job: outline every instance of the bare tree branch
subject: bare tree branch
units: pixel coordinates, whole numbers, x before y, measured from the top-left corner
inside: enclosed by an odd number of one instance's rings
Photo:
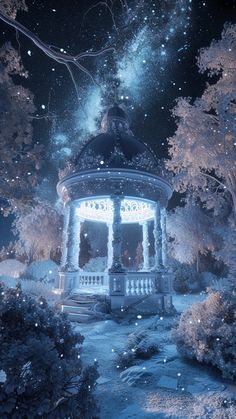
[[[88,69],[78,61],[85,58],[86,58],[99,56],[109,52],[114,52],[116,48],[112,47],[107,47],[98,51],[89,51],[80,53],[75,55],[71,55],[65,52],[58,52],[55,47],[45,43],[33,33],[28,29],[20,23],[0,11],[0,19],[17,30],[23,34],[28,38],[40,49],[49,57],[57,62],[66,66],[74,85],[76,90],[77,96],[79,99],[78,89],[71,67],[73,65],[78,69],[86,74],[91,78],[94,83],[98,84],[93,77]]]

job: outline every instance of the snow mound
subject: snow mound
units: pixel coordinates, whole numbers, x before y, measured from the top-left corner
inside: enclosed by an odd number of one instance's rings
[[[146,367],[132,366],[121,373],[120,376],[121,380],[126,383],[130,386],[134,386],[140,384],[146,384],[149,378],[153,375],[151,371],[148,371],[144,368]]]
[[[7,259],[1,262],[0,263],[0,276],[6,276],[14,278],[19,278],[19,277],[24,271],[26,267],[26,265],[22,263],[15,259]]]
[[[32,279],[37,281],[46,282],[53,282],[57,284],[59,280],[59,274],[58,265],[54,262],[51,260],[44,260],[42,261],[36,261],[31,263],[25,270],[23,274],[23,276],[27,279]]]

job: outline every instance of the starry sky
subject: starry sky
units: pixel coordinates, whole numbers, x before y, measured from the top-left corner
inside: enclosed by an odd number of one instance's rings
[[[126,108],[130,116],[132,129],[137,136],[152,147],[158,157],[167,157],[167,138],[175,132],[175,124],[170,114],[178,96],[199,97],[203,91],[207,78],[197,72],[196,56],[200,48],[208,46],[213,38],[219,39],[225,22],[236,22],[236,8],[234,0],[163,0],[107,1],[108,7],[102,2],[79,0],[32,0],[27,2],[29,8],[28,12],[18,13],[17,19],[47,44],[59,51],[75,55],[84,51],[95,51],[108,47],[113,47],[115,52],[108,52],[95,58],[87,58],[80,62],[89,71],[90,76],[74,67],[73,73],[78,89],[78,96],[66,67],[52,60],[23,35],[16,36],[15,30],[0,21],[1,44],[10,40],[15,47],[20,50],[23,62],[30,76],[26,83],[35,96],[35,102],[38,116],[50,116],[49,119],[42,118],[35,121],[34,132],[35,140],[43,143],[46,148],[46,166],[54,168],[55,173],[64,160],[76,150],[78,143],[94,133],[99,126],[101,115],[113,98],[112,79],[119,79],[118,99]],[[11,219],[0,220],[0,226],[2,231],[0,244],[9,240],[9,231]],[[50,174],[50,170],[45,166],[45,175]],[[113,2],[113,10],[109,9]]]

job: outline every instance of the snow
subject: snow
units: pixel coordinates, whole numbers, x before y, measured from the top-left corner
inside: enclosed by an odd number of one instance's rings
[[[24,271],[26,267],[26,265],[22,263],[15,259],[7,259],[1,262],[0,263],[0,277],[2,276],[6,276],[14,278],[19,278],[19,277]]]
[[[96,396],[101,409],[100,417],[106,419],[149,419],[166,418],[181,419],[201,419],[205,417],[233,419],[236,415],[236,406],[230,402],[236,396],[236,389],[234,385],[221,378],[213,368],[194,362],[186,362],[180,357],[172,340],[171,329],[179,317],[165,317],[161,321],[159,315],[151,318],[134,319],[130,323],[124,322],[117,323],[111,320],[100,321],[92,324],[75,325],[74,329],[81,332],[85,336],[81,356],[86,365],[97,359],[100,377],[97,381]],[[161,352],[146,360],[137,360],[136,364],[122,371],[117,366],[117,354],[126,348],[129,333],[145,332],[151,341],[155,340]],[[185,296],[174,296],[174,303],[179,311],[185,310],[188,305],[205,298],[205,295],[189,295]],[[223,404],[224,399],[228,401],[227,407]],[[204,416],[206,411],[209,416]]]

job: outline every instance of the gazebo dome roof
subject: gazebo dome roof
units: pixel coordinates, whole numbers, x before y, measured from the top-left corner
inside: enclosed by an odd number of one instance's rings
[[[100,200],[117,193],[129,199],[141,199],[144,204],[148,200],[155,201],[160,201],[161,205],[165,206],[172,193],[172,189],[169,183],[162,176],[161,169],[155,156],[146,144],[134,137],[130,129],[128,116],[122,107],[115,104],[106,112],[103,118],[101,126],[101,132],[90,140],[84,145],[79,153],[61,174],[60,180],[57,186],[58,194],[65,202],[69,200],[81,202],[91,197],[96,200]]]
[[[110,168],[122,168],[126,167],[138,169],[140,170],[151,171],[158,166],[157,159],[150,149],[142,142],[133,136],[132,132],[130,130],[128,117],[125,111],[119,106],[116,104],[109,108],[103,118],[101,126],[103,131],[99,134],[91,139],[82,149],[79,154],[75,159],[75,165],[80,170],[86,170],[92,168]]]

